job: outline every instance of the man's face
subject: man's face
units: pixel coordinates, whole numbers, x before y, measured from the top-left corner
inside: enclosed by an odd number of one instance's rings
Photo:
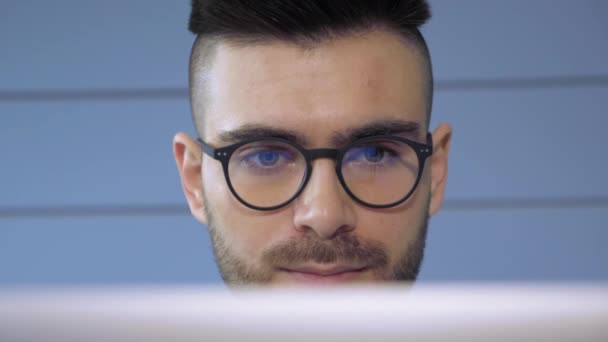
[[[189,137],[178,134],[175,140],[176,157],[187,199],[195,217],[209,226],[217,262],[223,277],[229,284],[264,283],[325,283],[415,279],[422,258],[428,216],[439,209],[443,195],[449,135],[449,126],[435,132],[436,154],[425,164],[425,170],[417,189],[407,201],[389,209],[374,209],[355,202],[344,190],[336,174],[335,160],[323,158],[312,161],[312,174],[303,192],[287,206],[272,211],[259,211],[244,206],[233,196],[226,183],[221,163],[202,153]],[[335,138],[361,128],[395,122],[418,125],[420,129],[397,135],[426,144],[427,119],[426,86],[427,79],[419,52],[393,33],[376,31],[321,43],[309,49],[290,43],[275,41],[254,45],[219,44],[203,87],[194,86],[195,111],[204,112],[203,140],[216,148],[235,142],[222,139],[229,133],[252,127],[295,132],[306,144],[304,148],[340,148]],[[204,108],[197,108],[201,94],[196,92],[205,92]],[[432,164],[437,164],[438,172],[431,173]]]

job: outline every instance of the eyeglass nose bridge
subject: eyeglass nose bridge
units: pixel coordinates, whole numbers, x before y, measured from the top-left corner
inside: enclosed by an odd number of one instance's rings
[[[345,186],[339,171],[339,164],[338,160],[340,155],[340,151],[338,149],[324,148],[314,149],[306,150],[302,151],[305,157],[307,165],[307,169],[306,176],[303,180],[301,187],[296,196],[298,196],[307,184],[312,172],[312,162],[317,159],[327,158],[328,159],[332,159],[336,161],[336,172],[343,186]]]
[[[327,158],[336,160],[338,159],[339,151],[336,149],[332,149],[324,148],[322,149],[312,149],[307,151],[307,156],[310,161],[317,159],[323,158]]]
[[[337,149],[325,148],[318,149],[311,149],[302,151],[305,156],[307,167],[306,175],[301,184],[299,189],[293,197],[292,200],[300,196],[308,184],[312,174],[313,169],[312,166],[312,162],[317,159],[333,159],[336,163],[336,173],[338,177],[340,183],[346,192],[350,194],[350,192],[347,188],[339,169],[341,151]]]

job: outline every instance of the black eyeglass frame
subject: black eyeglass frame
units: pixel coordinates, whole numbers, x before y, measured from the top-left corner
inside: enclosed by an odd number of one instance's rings
[[[319,149],[306,149],[292,141],[286,139],[274,137],[259,138],[243,141],[223,147],[215,148],[198,138],[197,142],[201,147],[203,152],[209,156],[221,162],[226,182],[230,190],[240,203],[248,207],[255,210],[267,211],[274,210],[284,207],[290,203],[301,194],[308,182],[312,173],[312,161],[321,158],[328,158],[336,160],[336,173],[342,186],[352,199],[365,206],[378,209],[394,207],[404,202],[414,193],[421,179],[426,159],[430,157],[433,153],[432,133],[427,133],[427,143],[424,144],[398,136],[392,135],[377,135],[359,139],[340,149],[323,148]],[[258,141],[275,141],[287,144],[299,151],[304,156],[306,163],[306,172],[299,187],[292,197],[280,204],[269,207],[262,207],[251,204],[241,198],[231,183],[229,173],[229,161],[235,151],[240,147]],[[356,196],[349,188],[342,174],[342,164],[343,158],[348,150],[356,145],[375,140],[394,140],[407,144],[414,150],[417,155],[419,166],[417,178],[411,190],[402,198],[391,203],[378,205],[365,202]]]

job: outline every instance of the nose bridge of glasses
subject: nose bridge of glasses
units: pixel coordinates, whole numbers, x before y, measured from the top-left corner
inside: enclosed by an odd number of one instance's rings
[[[337,159],[338,155],[338,150],[336,149],[325,148],[321,149],[312,149],[307,151],[307,155],[308,157],[311,161],[313,160],[322,158]]]
[[[311,163],[317,159],[331,159],[335,161],[338,159],[339,153],[340,153],[338,149],[326,148],[321,148],[319,149],[314,149],[306,150],[307,159]],[[337,169],[337,163],[336,166],[336,172],[340,172]]]

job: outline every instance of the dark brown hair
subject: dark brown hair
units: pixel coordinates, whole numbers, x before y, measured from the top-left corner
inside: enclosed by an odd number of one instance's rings
[[[427,2],[423,0],[373,0],[363,1],[341,0],[193,0],[188,30],[198,35],[212,35],[253,38],[273,37],[278,39],[291,40],[303,39],[318,40],[336,34],[379,24],[395,29],[407,34],[415,33],[430,17],[430,11]]]

